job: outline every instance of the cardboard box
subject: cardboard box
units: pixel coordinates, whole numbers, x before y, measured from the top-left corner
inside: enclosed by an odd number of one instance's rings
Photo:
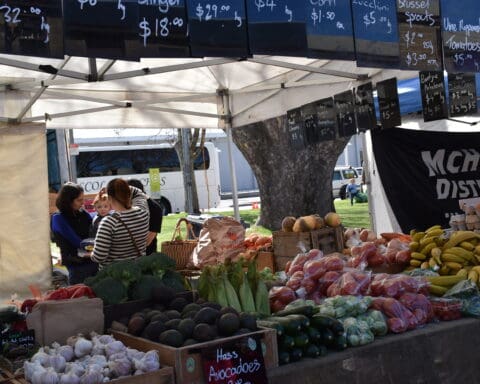
[[[220,346],[224,343],[237,339],[260,334],[265,365],[266,369],[273,368],[278,366],[278,354],[276,332],[275,330],[265,328],[258,331],[239,336],[234,336],[229,338],[219,339],[186,347],[176,348],[154,342],[122,332],[112,331],[112,335],[118,340],[131,347],[140,350],[158,350],[161,363],[174,367],[175,373],[175,380],[177,384],[202,384],[206,382],[204,380],[200,348]]]

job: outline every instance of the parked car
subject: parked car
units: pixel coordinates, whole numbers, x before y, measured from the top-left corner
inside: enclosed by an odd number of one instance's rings
[[[346,188],[352,178],[356,179],[355,180],[356,184],[360,186],[361,182],[361,177],[358,173],[356,169],[350,166],[338,166],[334,168],[332,180],[332,190],[333,198],[337,198],[346,199]]]

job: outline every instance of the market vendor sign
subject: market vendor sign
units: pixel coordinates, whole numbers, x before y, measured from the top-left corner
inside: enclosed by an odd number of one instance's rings
[[[480,138],[478,133],[463,133],[431,132],[402,129],[393,129],[386,131],[372,132],[373,149],[378,170],[388,200],[403,231],[407,232],[411,229],[415,228],[420,230],[439,223],[444,227],[449,227],[450,216],[460,213],[457,200],[480,197]]]
[[[260,339],[249,336],[242,338],[236,340],[211,347],[203,348],[201,353],[202,357],[204,376],[206,383],[221,384],[243,384],[268,383],[263,356],[261,343]]]

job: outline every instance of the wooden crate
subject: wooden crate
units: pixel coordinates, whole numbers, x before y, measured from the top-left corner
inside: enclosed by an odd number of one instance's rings
[[[309,250],[313,248],[310,232],[292,232],[276,231],[272,233],[273,242],[275,269],[277,271],[281,271],[285,269],[285,266],[288,261],[293,259],[297,254],[303,252],[304,249]]]
[[[331,228],[333,227],[327,227],[317,230],[311,231],[312,244],[313,248],[322,250],[323,254],[327,254],[335,252],[342,252],[344,248],[343,228],[341,227]]]
[[[206,347],[211,347],[220,346],[224,343],[228,342],[248,336],[260,335],[264,354],[264,360],[266,369],[274,368],[278,366],[278,356],[276,330],[264,328],[261,330],[243,335],[226,338],[179,348],[175,348],[125,333],[116,331],[111,331],[114,337],[130,347],[140,350],[158,350],[160,358],[160,362],[174,367],[175,373],[175,380],[177,384],[201,384],[205,383],[204,379],[200,349]]]
[[[260,271],[267,267],[271,269],[274,273],[276,269],[275,270],[274,256],[273,252],[259,251],[256,256],[257,270]]]
[[[174,372],[172,367],[164,367],[159,370],[139,375],[126,377],[109,381],[109,383],[120,384],[174,384]],[[29,383],[24,377],[23,375],[15,375],[5,371],[0,371],[0,384],[25,384]]]

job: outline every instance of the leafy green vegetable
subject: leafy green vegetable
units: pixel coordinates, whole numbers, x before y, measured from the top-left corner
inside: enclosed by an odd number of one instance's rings
[[[170,270],[166,270],[163,276],[161,281],[166,285],[168,286],[177,292],[181,292],[185,291],[185,287],[184,285],[182,276],[178,272]]]
[[[141,257],[136,259],[135,262],[139,267],[142,274],[148,274],[157,276],[162,277],[166,270],[175,270],[176,266],[176,262],[171,258],[167,255],[163,253],[153,253],[153,254]]]
[[[123,302],[127,300],[127,289],[123,283],[111,277],[106,277],[98,282],[92,286],[92,288],[97,297],[102,298],[104,305],[108,305],[117,304]]]
[[[132,284],[136,282],[140,279],[142,274],[139,266],[132,260],[123,260],[111,264],[104,268],[107,276],[111,277],[123,283],[127,289]]]
[[[162,279],[156,276],[144,275],[135,283],[131,287],[129,291],[129,299],[134,300],[150,300],[152,297],[153,288],[158,285],[162,283]]]

